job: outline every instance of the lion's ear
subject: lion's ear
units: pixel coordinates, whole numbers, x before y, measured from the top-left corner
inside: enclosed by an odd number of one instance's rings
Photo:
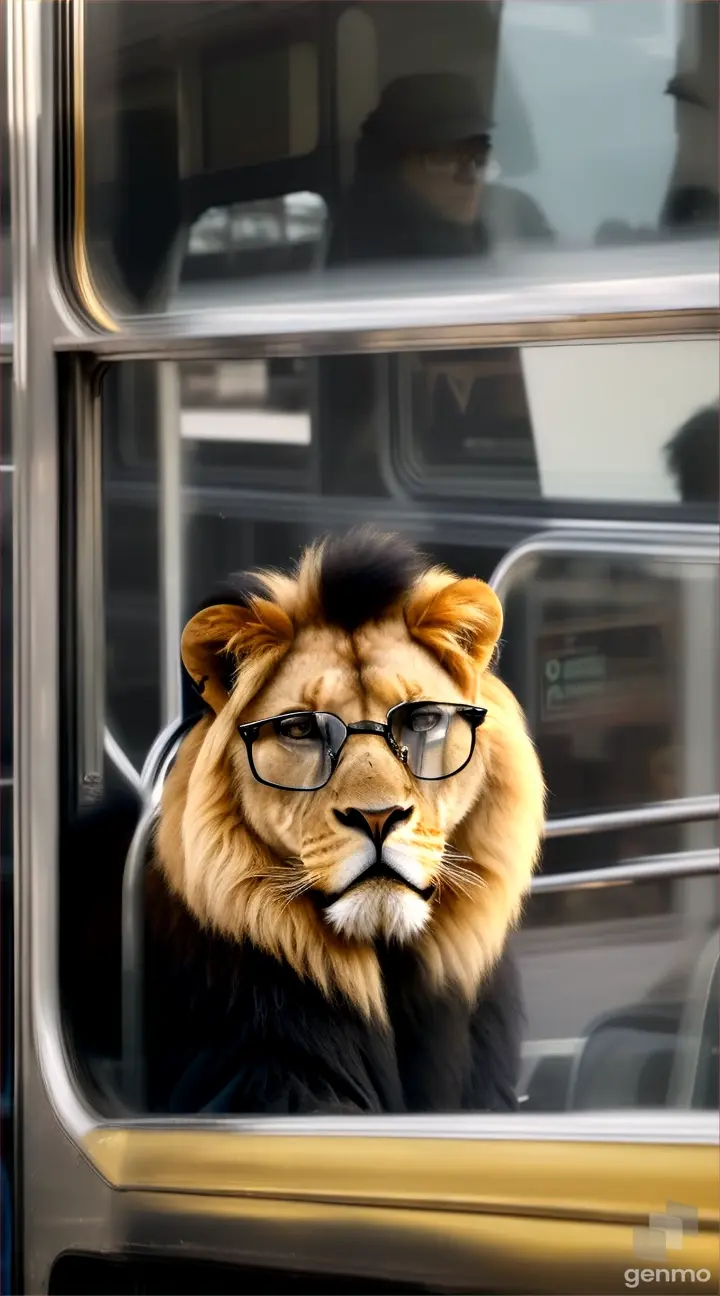
[[[276,604],[263,598],[252,598],[248,605],[218,604],[198,612],[186,625],[181,640],[181,652],[183,663],[198,691],[217,714],[222,710],[232,689],[236,670],[242,658],[261,654],[277,659],[286,650],[293,638],[293,626],[286,612]]]
[[[411,595],[405,610],[405,620],[411,635],[433,653],[465,692],[471,692],[476,676],[487,668],[502,629],[503,615],[501,604],[491,587],[477,579],[456,579],[447,573],[435,570],[430,572],[419,583]]]

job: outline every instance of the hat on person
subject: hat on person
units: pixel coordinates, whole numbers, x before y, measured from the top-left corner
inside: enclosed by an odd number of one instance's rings
[[[364,121],[363,138],[388,146],[409,149],[439,147],[489,134],[493,124],[482,101],[478,85],[472,77],[455,72],[413,74],[396,79],[385,86],[377,105]]]

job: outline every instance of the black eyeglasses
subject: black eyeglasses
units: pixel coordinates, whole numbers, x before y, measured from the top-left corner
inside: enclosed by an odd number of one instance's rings
[[[425,151],[423,155],[423,164],[426,170],[431,171],[450,172],[454,174],[463,173],[471,169],[478,171],[484,169],[488,162],[492,151],[492,143],[489,135],[484,135],[470,141],[466,141],[445,147]]]
[[[353,734],[371,734],[383,737],[394,754],[416,778],[431,781],[442,780],[460,772],[470,762],[474,749],[476,732],[488,714],[484,708],[461,704],[420,701],[400,703],[387,713],[386,724],[368,720],[347,724],[331,712],[297,711],[238,726],[238,731],[245,743],[252,774],[258,782],[284,790],[313,791],[325,786],[333,774],[346,741]]]

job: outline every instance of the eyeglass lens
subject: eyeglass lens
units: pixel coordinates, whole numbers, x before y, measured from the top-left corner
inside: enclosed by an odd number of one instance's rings
[[[288,790],[317,790],[329,780],[348,731],[343,722],[328,712],[300,712],[268,720],[261,725],[252,743],[252,759],[256,775],[263,781]],[[407,766],[411,773],[420,779],[440,779],[448,777],[463,767],[471,755],[473,743],[473,727],[457,708],[448,704],[425,703],[421,705],[410,703],[395,708],[390,715],[391,734],[398,749],[405,749]]]

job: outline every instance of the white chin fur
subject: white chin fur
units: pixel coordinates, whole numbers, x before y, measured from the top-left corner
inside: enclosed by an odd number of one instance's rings
[[[341,897],[325,910],[326,918],[337,933],[358,941],[370,941],[379,937],[406,943],[420,932],[427,923],[429,915],[429,904],[411,891],[394,886],[371,884],[356,889]]]

